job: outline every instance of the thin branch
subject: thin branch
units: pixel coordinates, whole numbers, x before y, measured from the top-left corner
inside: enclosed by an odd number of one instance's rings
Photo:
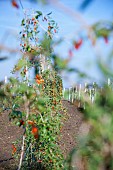
[[[19,170],[21,169],[23,157],[24,155],[24,149],[25,139],[25,135],[23,135],[23,140],[21,150],[21,155],[19,164],[18,169]]]
[[[38,21],[39,26],[46,32],[47,32],[47,34],[51,37],[52,37],[51,33],[46,30],[48,29],[45,29]]]
[[[87,22],[86,21],[79,12],[73,10],[67,6],[63,4],[64,3],[57,1],[59,0],[49,0],[51,4],[52,4],[56,7],[57,7],[61,10],[68,14],[72,17],[73,17],[73,19],[77,21],[77,19],[79,23],[80,22],[87,30],[89,27],[89,26]]]
[[[4,45],[0,44],[0,50],[2,50],[7,51],[11,53],[16,53],[21,51],[18,49],[13,49]]]
[[[20,4],[22,9],[24,9],[23,5],[21,1],[22,0],[19,0]]]
[[[44,123],[43,117],[42,116],[40,112],[37,112],[40,116],[43,123]]]

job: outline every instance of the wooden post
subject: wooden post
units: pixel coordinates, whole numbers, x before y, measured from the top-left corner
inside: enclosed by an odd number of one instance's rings
[[[80,101],[81,95],[81,83],[79,86],[79,94],[78,95]]]
[[[65,88],[63,88],[63,99],[65,96]]]
[[[8,79],[7,76],[5,76],[4,81],[5,85],[6,84]]]
[[[110,78],[108,78],[108,86],[110,86],[111,82]]]

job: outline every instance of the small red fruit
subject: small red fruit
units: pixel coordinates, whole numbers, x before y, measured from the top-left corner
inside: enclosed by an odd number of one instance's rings
[[[36,29],[38,28],[34,27],[34,31],[38,30]]]
[[[34,24],[35,25],[38,23],[35,21]]]
[[[36,18],[32,18],[32,21],[36,20],[34,19]]]
[[[78,50],[82,44],[83,42],[81,38],[78,42],[74,42],[74,46],[76,50],[77,49]]]
[[[12,144],[12,155],[14,155],[17,150],[14,144]]]
[[[38,160],[39,163],[43,162],[41,161],[43,160]]]
[[[57,101],[55,100],[53,100],[53,104],[56,105],[57,103]]]
[[[39,135],[38,137],[38,134],[35,134],[34,137],[36,139],[38,139]]]
[[[19,7],[19,6],[15,0],[12,0],[12,6],[18,9]]]
[[[23,34],[23,38],[24,37],[27,35]]]
[[[20,126],[21,126],[25,124],[25,123],[22,119],[19,121],[20,123],[19,127]]]
[[[34,126],[32,128],[32,132],[34,135],[38,134],[38,128]]]
[[[23,73],[24,71],[24,75],[25,73],[26,75],[27,69],[24,69]]]
[[[42,76],[37,74],[36,77],[36,83],[39,84],[43,84],[44,83],[44,79],[42,79]]]
[[[53,111],[55,109],[53,105],[52,108]]]
[[[30,125],[34,125],[34,122],[30,120],[28,120],[28,124]]]

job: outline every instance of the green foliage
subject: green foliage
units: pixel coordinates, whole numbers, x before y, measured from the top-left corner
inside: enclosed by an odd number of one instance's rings
[[[20,82],[16,79],[14,78],[10,78],[10,82],[4,86],[1,90],[3,94],[3,91],[5,96],[3,102],[4,107],[3,110],[9,110],[9,120],[13,120],[14,123],[19,126],[23,126],[25,130],[26,139],[25,140],[25,146],[24,157],[22,167],[22,169],[25,169],[30,166],[36,168],[42,168],[41,167],[43,163],[43,168],[48,169],[61,169],[63,165],[63,157],[56,142],[60,134],[59,132],[60,132],[62,116],[60,112],[62,109],[61,103],[62,91],[62,81],[60,77],[53,70],[52,74],[50,70],[47,70],[42,73],[42,78],[44,79],[44,83],[40,84],[38,84],[34,82],[32,86],[28,86],[27,80],[24,80],[24,82]],[[32,132],[33,126],[38,128],[38,136],[33,136]],[[27,118],[26,119],[27,112],[26,114],[28,108],[29,109],[29,113]],[[27,122],[32,121],[34,125],[31,125]],[[22,120],[24,122],[21,124]]]
[[[62,106],[61,102],[62,94],[62,81],[59,75],[53,69],[51,70],[46,68],[46,70],[42,72],[42,67],[39,58],[41,59],[42,56],[46,56],[46,62],[48,62],[48,65],[51,65],[50,57],[52,50],[51,46],[54,26],[56,27],[55,21],[50,18],[51,13],[47,14],[45,21],[49,20],[47,28],[47,32],[44,37],[42,41],[37,40],[39,34],[38,25],[38,19],[42,17],[42,13],[40,11],[36,11],[36,15],[33,18],[27,17],[23,19],[21,24],[24,29],[20,32],[21,38],[21,44],[23,56],[19,59],[12,72],[14,75],[18,72],[19,76],[18,79],[13,77],[10,78],[8,83],[2,86],[0,90],[0,98],[3,98],[2,104],[0,106],[3,111],[9,110],[9,120],[19,127],[21,126],[24,128],[24,132],[23,136],[25,136],[24,143],[24,152],[21,164],[21,169],[45,169],[49,170],[54,169],[61,170],[63,167],[63,157],[62,153],[59,148],[57,141],[60,136],[60,129],[62,125],[61,123],[63,118],[61,114]],[[13,153],[15,158],[20,159],[20,155],[22,151],[20,145],[20,141],[16,141],[13,149]],[[40,73],[36,74],[36,75],[33,81],[30,80],[28,74],[31,68],[39,69]]]
[[[91,103],[87,105],[86,104],[86,109],[84,111],[83,116],[83,120],[84,124],[88,126],[89,131],[88,133],[82,134],[79,137],[79,141],[78,149],[74,148],[67,159],[65,163],[65,170],[69,170],[73,169],[73,159],[74,161],[75,169],[78,169],[77,163],[78,161],[83,167],[83,169],[87,169],[88,170],[92,169],[96,170],[101,169],[99,170],[108,169],[112,170],[113,168],[113,153],[112,155],[113,139],[112,135],[113,129],[113,104],[112,106],[113,99],[113,95],[112,84],[109,86],[105,84],[103,84],[103,89],[97,91],[96,94],[96,100],[94,104],[92,105]],[[76,162],[76,158],[77,160],[77,162]]]
[[[112,34],[113,30],[113,23],[109,21],[101,21],[103,22],[98,22],[93,25],[92,27],[94,31],[95,32],[97,37],[108,37]]]
[[[1,83],[0,94],[0,111],[2,112],[8,110],[9,112],[9,120],[12,120],[15,125],[23,127],[25,139],[24,144],[24,151],[21,169],[59,170],[63,169],[68,170],[77,169],[77,166],[73,167],[73,158],[77,157],[77,160],[84,165],[84,169],[93,170],[113,169],[113,139],[112,135],[113,131],[113,87],[105,84],[103,90],[97,91],[97,99],[93,105],[87,103],[83,116],[83,122],[89,126],[89,133],[85,135],[83,134],[79,140],[79,149],[75,148],[73,149],[64,164],[64,159],[62,153],[57,145],[57,141],[60,135],[60,129],[62,125],[61,123],[63,118],[61,113],[62,107],[61,101],[62,97],[62,81],[57,72],[59,71],[66,70],[70,72],[75,71],[82,77],[87,76],[76,69],[68,68],[69,59],[62,59],[53,53],[53,36],[58,30],[58,26],[55,21],[51,17],[51,12],[44,16],[41,11],[36,11],[32,17],[28,15],[22,20],[21,25],[23,29],[20,33],[21,40],[21,49],[23,56],[14,67],[12,74],[19,73],[18,79],[14,78],[10,78],[8,83],[4,85]],[[107,38],[111,36],[113,32],[113,22],[98,22],[92,26],[92,30],[96,38],[104,37],[106,42],[108,42]],[[106,65],[99,61],[98,66],[105,77],[113,77],[112,73]],[[51,59],[55,68],[53,71],[53,68],[42,71],[40,60],[44,56],[46,57],[46,61],[51,67]],[[13,155],[19,159],[21,154],[20,141],[16,141],[15,144],[18,150]],[[36,75],[33,81],[29,81],[28,72],[34,67]],[[82,43],[82,38],[80,42],[74,41],[74,46],[77,51]],[[87,0],[82,4],[81,9],[85,9],[90,2]],[[44,36],[42,37],[40,26],[45,32]],[[44,22],[45,24],[45,28],[40,24]],[[7,59],[3,57],[0,61]],[[112,58],[112,51],[110,58]]]

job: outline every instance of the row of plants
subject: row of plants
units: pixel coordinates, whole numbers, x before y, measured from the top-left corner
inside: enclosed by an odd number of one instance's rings
[[[60,130],[62,126],[62,120],[64,119],[61,113],[62,108],[63,109],[61,101],[62,97],[62,80],[56,71],[51,67],[51,69],[45,68],[47,69],[43,70],[43,63],[41,63],[41,59],[45,56],[46,64],[51,66],[51,56],[52,50],[51,46],[53,33],[57,33],[57,25],[54,20],[50,18],[51,13],[48,14],[43,18],[43,22],[46,22],[47,31],[41,41],[39,39],[40,35],[39,26],[39,19],[42,19],[43,15],[40,11],[36,11],[33,16],[25,15],[25,17],[22,21],[21,25],[24,29],[20,32],[21,48],[22,56],[14,67],[13,72],[14,76],[10,78],[7,83],[1,86],[0,91],[0,96],[1,100],[0,105],[1,112],[8,111],[9,115],[9,120],[19,127],[23,127],[23,134],[20,139],[14,142],[12,146],[12,155],[19,161],[18,170],[23,169],[45,169],[49,170],[54,169],[59,170],[63,168],[63,161],[64,161],[62,153],[58,146],[57,142],[60,137]],[[35,69],[35,75],[33,80],[30,80],[29,75],[31,69]],[[18,78],[14,75],[18,73]]]
[[[101,92],[105,90],[104,89],[101,85],[100,87],[96,82],[91,83],[93,84],[87,84],[86,82],[84,86],[80,85],[82,84],[76,85],[73,87],[67,88],[63,88],[63,99],[66,100],[67,100],[73,103],[79,100],[81,103],[84,99],[84,102],[94,103],[95,99],[96,101],[96,96],[98,96],[98,94],[103,93]],[[108,78],[108,82],[105,84],[108,85],[112,90],[113,88],[113,84],[111,80],[109,79],[111,78]],[[82,104],[82,105],[86,105],[84,104],[86,103]]]
[[[72,170],[79,169],[78,165],[80,166],[82,170],[92,170],[90,169],[97,170],[108,170],[106,169],[112,170],[113,168],[113,140],[112,134],[113,128],[113,111],[112,107],[113,99],[113,91],[111,87],[106,84],[103,84],[103,90],[97,93],[97,96],[95,101],[93,105],[90,104],[86,105],[85,109],[83,112],[83,124],[88,127],[88,131],[89,132],[80,134],[78,138],[78,147],[73,149],[68,157],[65,165],[68,170]],[[77,162],[75,163],[74,163],[74,167],[72,162]]]

